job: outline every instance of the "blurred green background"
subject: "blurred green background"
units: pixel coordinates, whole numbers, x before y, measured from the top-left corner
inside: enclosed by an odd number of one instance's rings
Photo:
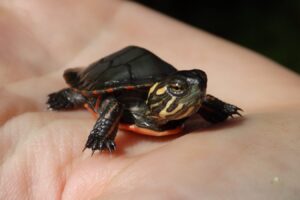
[[[212,0],[208,1],[174,0],[135,0],[138,2],[175,18],[237,43],[254,50],[299,73],[300,73],[300,57],[299,53],[300,39],[300,0],[236,0],[232,1]]]

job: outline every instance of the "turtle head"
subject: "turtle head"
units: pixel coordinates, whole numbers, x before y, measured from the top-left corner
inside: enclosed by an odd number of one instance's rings
[[[206,74],[203,71],[196,69],[192,70],[184,71],[179,71],[173,74],[169,75],[166,79],[156,83],[150,88],[148,95],[147,103],[149,110],[149,115],[157,120],[165,123],[169,121],[174,120],[182,119],[188,117],[197,112],[200,107],[203,100],[206,94],[207,78]]]

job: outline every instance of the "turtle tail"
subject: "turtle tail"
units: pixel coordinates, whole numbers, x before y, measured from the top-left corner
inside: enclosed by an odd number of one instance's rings
[[[65,70],[63,76],[67,84],[68,84],[73,88],[77,88],[78,85],[80,80],[80,71],[83,69],[79,68],[73,68]]]

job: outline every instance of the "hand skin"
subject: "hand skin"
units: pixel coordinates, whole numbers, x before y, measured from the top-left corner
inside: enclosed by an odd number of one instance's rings
[[[297,200],[300,195],[300,163],[299,159],[300,149],[300,77],[275,63],[253,52],[130,2],[111,0],[69,1],[29,0],[25,1],[0,1],[0,26],[1,30],[0,45],[0,121],[1,125],[0,134],[0,199],[62,199],[66,200],[83,199],[248,199]],[[239,106],[245,110],[243,119],[236,119],[217,125],[202,126],[194,117],[187,126],[190,133],[173,137],[155,138],[119,131],[116,141],[118,150],[114,153],[97,153],[91,158],[89,149],[82,154],[83,147],[94,122],[92,117],[85,111],[63,112],[47,112],[45,104],[47,94],[66,86],[62,78],[62,71],[69,67],[84,66],[112,52],[131,44],[139,45],[151,50],[180,69],[202,68],[208,75],[208,93]]]

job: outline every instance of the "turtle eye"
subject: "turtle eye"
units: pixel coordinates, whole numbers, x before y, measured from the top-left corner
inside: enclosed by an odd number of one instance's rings
[[[183,95],[185,92],[187,88],[187,83],[185,81],[181,80],[176,80],[174,81],[173,81],[169,84],[167,88],[169,93],[171,93],[171,94],[176,96],[181,95]]]
[[[177,83],[171,85],[169,86],[173,89],[171,90],[177,91],[181,91],[182,90],[182,86]]]

